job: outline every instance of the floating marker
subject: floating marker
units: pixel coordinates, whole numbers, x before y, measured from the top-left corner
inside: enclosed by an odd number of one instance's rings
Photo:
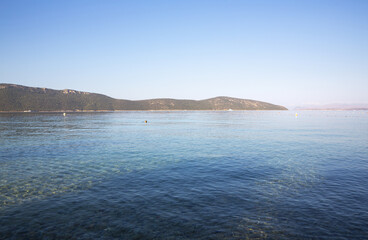
[[[63,114],[64,118],[66,115],[65,111]]]
[[[298,113],[295,113],[295,117],[297,118],[298,117]]]

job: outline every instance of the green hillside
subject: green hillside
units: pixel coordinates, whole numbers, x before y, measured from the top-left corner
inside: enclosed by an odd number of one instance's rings
[[[0,84],[0,111],[76,111],[99,110],[189,110],[226,110],[230,109],[237,110],[287,110],[285,107],[259,101],[226,97],[218,97],[199,101],[193,100],[161,99],[155,99],[135,101],[115,99],[101,94],[91,93],[72,90],[56,90],[44,88],[37,88],[11,84]]]

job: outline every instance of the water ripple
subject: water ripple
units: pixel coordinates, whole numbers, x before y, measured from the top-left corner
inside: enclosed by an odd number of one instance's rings
[[[227,239],[368,239],[368,190],[365,183],[368,179],[368,120],[365,114],[354,112],[304,112],[296,119],[292,112],[265,112],[259,111],[241,112],[136,112],[81,114],[70,114],[65,118],[58,114],[32,114],[0,115],[0,237],[8,239]]]

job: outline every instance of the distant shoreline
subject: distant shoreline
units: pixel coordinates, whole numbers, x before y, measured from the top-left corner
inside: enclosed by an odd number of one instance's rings
[[[238,112],[243,111],[241,112],[256,111],[291,111],[289,110],[230,110],[232,111],[226,110],[173,110],[167,109],[169,110],[85,110],[75,111],[71,110],[59,111],[30,111],[32,112],[24,111],[0,111],[0,115],[2,113],[22,113],[27,114],[46,113],[98,113],[127,112]]]
[[[276,112],[291,111],[295,112],[298,111],[368,111],[368,109],[298,109],[296,110],[231,110],[233,111],[225,110],[85,110],[75,111],[71,110],[59,111],[33,111],[29,112],[27,111],[0,111],[0,114],[37,114],[58,113],[72,113],[70,114],[79,113],[104,113],[125,112],[245,112],[266,111],[272,111],[270,112],[278,111]]]
[[[142,100],[137,100],[115,99],[105,95],[68,89],[61,90],[57,90],[45,88],[31,87],[13,84],[0,84],[0,98],[1,100],[0,111],[13,112],[31,112],[35,111],[40,112],[57,112],[76,111],[82,112],[86,111],[91,112],[98,111],[102,112],[107,111],[129,111],[133,110],[154,111],[179,110],[177,111],[188,110],[243,110],[288,110],[285,107],[266,102],[248,99],[235,98],[231,97],[223,96],[200,100],[161,98]]]
[[[368,109],[368,108],[354,108],[350,109],[295,109],[292,111],[367,111]]]

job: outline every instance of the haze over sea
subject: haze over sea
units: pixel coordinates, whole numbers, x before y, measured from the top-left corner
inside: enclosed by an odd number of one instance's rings
[[[73,113],[64,117],[60,114],[0,114],[0,239],[248,239],[368,239],[368,111],[304,111],[298,113],[298,118],[293,111],[207,111],[135,112],[113,113]]]

